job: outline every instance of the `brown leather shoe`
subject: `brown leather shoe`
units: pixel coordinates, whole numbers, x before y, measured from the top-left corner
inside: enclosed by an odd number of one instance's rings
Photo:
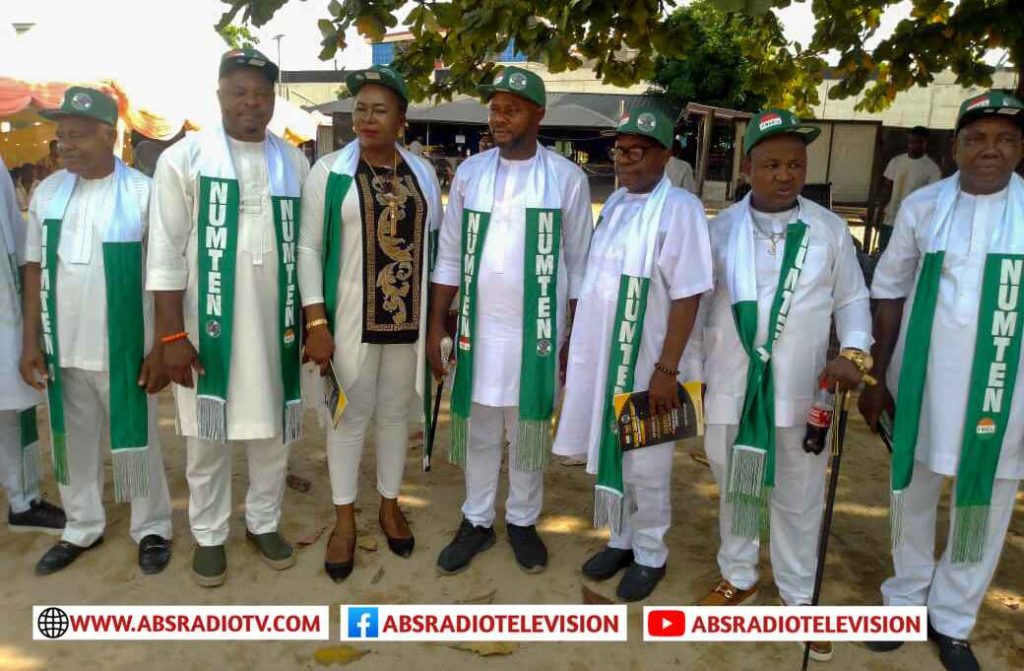
[[[756,585],[746,590],[741,590],[733,585],[725,579],[721,579],[717,586],[712,589],[698,604],[702,606],[728,606],[753,605],[756,601],[758,594],[758,590]]]

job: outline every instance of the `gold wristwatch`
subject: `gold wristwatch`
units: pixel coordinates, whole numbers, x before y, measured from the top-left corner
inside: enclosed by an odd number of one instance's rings
[[[839,353],[839,357],[843,358],[853,363],[858,370],[862,375],[865,384],[869,385],[873,385],[877,383],[876,379],[872,377],[869,373],[873,366],[873,360],[870,354],[861,350],[852,348],[844,348]]]

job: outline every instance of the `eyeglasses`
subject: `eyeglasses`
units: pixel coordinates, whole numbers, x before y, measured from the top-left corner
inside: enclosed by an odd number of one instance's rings
[[[625,149],[614,145],[609,151],[609,158],[613,161],[618,161],[625,157],[631,162],[637,162],[642,161],[648,151],[652,149],[656,145],[636,146]]]

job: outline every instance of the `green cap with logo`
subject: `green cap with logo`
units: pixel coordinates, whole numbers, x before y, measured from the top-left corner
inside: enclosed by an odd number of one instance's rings
[[[956,124],[957,132],[964,126],[985,116],[996,115],[1004,116],[1024,129],[1024,103],[1017,98],[1007,93],[996,90],[992,90],[967,99],[960,106]]]
[[[541,107],[546,107],[546,94],[543,81],[540,76],[529,70],[513,66],[498,68],[491,83],[479,85],[477,89],[488,101],[495,93],[502,92],[509,93],[523,98]]]
[[[355,96],[361,87],[366,84],[377,84],[391,89],[404,101],[408,104],[408,91],[406,81],[401,74],[389,66],[383,65],[374,65],[369,68],[351,73],[346,78],[346,85],[351,95]]]
[[[776,108],[771,108],[754,115],[749,121],[744,136],[744,154],[748,156],[753,147],[767,138],[783,134],[792,134],[801,138],[805,144],[809,144],[815,140],[820,133],[820,128],[812,125],[802,123],[796,115],[789,111]]]
[[[634,134],[648,137],[655,140],[664,147],[670,149],[673,143],[674,135],[673,124],[665,114],[653,108],[637,107],[620,117],[614,134]]]
[[[219,68],[219,77],[223,77],[232,71],[241,68],[253,68],[259,70],[273,83],[278,82],[279,67],[261,52],[250,47],[229,50],[222,56]]]
[[[79,86],[73,86],[66,89],[61,107],[54,109],[42,110],[38,113],[45,118],[55,121],[60,121],[63,117],[76,116],[90,118],[111,126],[116,127],[118,116],[118,108],[117,103],[111,96],[97,89]]]

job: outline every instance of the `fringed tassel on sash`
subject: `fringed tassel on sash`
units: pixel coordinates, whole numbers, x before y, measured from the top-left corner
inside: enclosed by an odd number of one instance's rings
[[[904,522],[905,490],[896,490],[890,492],[890,522],[891,544],[892,549],[895,550],[900,544],[902,540]]]
[[[197,414],[198,434],[201,439],[219,442],[226,442],[227,438],[226,405],[225,399],[208,396],[197,396]]]
[[[52,434],[51,438],[52,446],[52,455],[54,474],[56,481],[60,484],[66,486],[70,484],[69,474],[70,470],[67,449],[67,440],[66,435],[60,434]]]
[[[763,534],[767,519],[766,510],[769,492],[763,483],[766,458],[766,451],[737,444],[731,454],[728,493],[729,501],[733,506],[732,533],[737,536],[753,539],[757,539]]]
[[[512,467],[519,472],[534,472],[544,470],[547,465],[552,443],[550,420],[527,420],[519,419],[517,441],[515,448],[515,457],[512,461]]]
[[[607,527],[615,534],[621,533],[624,514],[624,498],[620,493],[604,487],[595,486],[594,528],[598,529]]]
[[[951,557],[954,564],[967,563],[977,563],[981,561],[988,527],[990,505],[973,505],[971,506],[958,506],[954,508]]]
[[[449,462],[462,468],[466,467],[467,450],[469,427],[469,418],[462,415],[452,410],[450,420],[449,450],[448,455]]]
[[[301,399],[287,402],[284,413],[284,443],[287,444],[300,440],[302,436],[303,405]]]
[[[112,460],[113,468],[113,478],[115,501],[120,503],[128,502],[137,497],[145,497],[149,495],[148,447],[138,448],[120,449],[113,452]]]

